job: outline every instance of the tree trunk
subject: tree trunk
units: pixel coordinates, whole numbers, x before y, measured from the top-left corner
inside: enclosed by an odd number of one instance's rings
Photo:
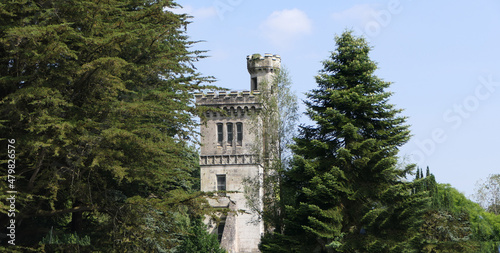
[[[74,232],[78,232],[82,230],[81,229],[83,221],[83,211],[78,211],[76,212],[72,212],[71,230]],[[78,200],[73,203],[73,208],[75,208],[81,205],[82,203]]]

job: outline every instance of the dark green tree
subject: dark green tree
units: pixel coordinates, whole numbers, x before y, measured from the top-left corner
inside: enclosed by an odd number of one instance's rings
[[[323,61],[323,68],[315,79],[319,87],[307,94],[307,115],[314,121],[316,125],[301,127],[300,136],[292,148],[295,154],[293,168],[285,173],[286,179],[283,186],[292,194],[288,195],[284,232],[264,237],[261,249],[266,252],[373,252],[416,252],[416,244],[419,239],[418,229],[427,199],[423,193],[413,193],[413,183],[402,180],[414,168],[396,169],[398,149],[409,139],[410,135],[404,117],[399,116],[400,111],[387,102],[391,93],[384,90],[391,84],[375,76],[376,65],[369,57],[370,48],[364,39],[356,37],[348,30],[340,36],[336,37],[336,49],[327,60]]]
[[[195,219],[192,223],[187,235],[184,239],[182,243],[177,252],[186,253],[225,253],[226,251],[220,247],[216,234],[210,234],[207,230],[206,225],[199,219]]]
[[[195,117],[201,109],[194,107],[190,93],[203,88],[212,78],[199,76],[192,64],[203,57],[199,51],[189,51],[192,43],[184,33],[189,21],[189,16],[174,14],[165,9],[178,6],[171,0],[150,1],[146,0],[103,1],[91,0],[14,0],[0,2],[0,137],[16,140],[16,189],[19,193],[16,205],[17,245],[36,247],[43,237],[52,231],[60,236],[71,234],[90,237],[92,249],[107,252],[125,251],[138,252],[164,251],[176,247],[184,231],[178,219],[202,213],[202,201],[199,194],[191,190],[195,179],[191,176],[197,167],[197,156],[191,147],[196,133]],[[7,215],[2,215],[0,221],[2,227],[8,223]],[[6,176],[6,165],[2,164],[0,173]],[[2,141],[2,147],[8,146]]]

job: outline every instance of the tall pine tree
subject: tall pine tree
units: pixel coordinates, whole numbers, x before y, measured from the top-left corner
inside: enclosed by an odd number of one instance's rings
[[[319,87],[308,93],[307,114],[316,124],[301,127],[301,134],[292,148],[295,154],[292,170],[286,172],[285,188],[293,194],[288,196],[284,232],[266,236],[263,240],[261,248],[268,252],[412,252],[414,242],[419,240],[418,229],[423,208],[427,201],[423,194],[414,194],[412,190],[413,185],[402,180],[412,168],[397,169],[397,155],[399,148],[409,139],[410,134],[404,117],[399,116],[400,110],[395,109],[393,105],[387,102],[392,93],[385,91],[391,84],[375,76],[376,65],[369,57],[370,48],[364,39],[353,36],[352,32],[347,31],[336,38],[337,48],[323,64],[323,68],[315,79]]]
[[[53,231],[60,235],[76,233],[80,236],[89,235],[93,249],[104,252],[124,251],[139,252],[161,251],[176,247],[184,230],[181,226],[182,215],[199,216],[201,211],[198,195],[190,190],[195,179],[191,175],[198,165],[192,139],[196,135],[194,119],[200,109],[193,106],[191,92],[203,88],[202,84],[210,79],[199,75],[193,67],[202,52],[190,51],[191,42],[185,34],[189,16],[175,14],[165,10],[177,6],[171,0],[111,0],[107,1],[87,0],[14,0],[0,3],[0,137],[16,140],[16,189],[19,193],[16,205],[17,245],[37,247],[42,237]],[[3,227],[8,223],[8,217],[2,214],[0,222]],[[6,175],[6,166],[2,165],[1,174]]]

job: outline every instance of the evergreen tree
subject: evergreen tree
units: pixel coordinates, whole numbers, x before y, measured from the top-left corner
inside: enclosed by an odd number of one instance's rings
[[[198,74],[193,67],[203,52],[188,50],[191,44],[184,32],[188,22],[188,16],[175,14],[164,9],[178,6],[172,1],[125,0],[121,1],[74,0],[62,1],[15,0],[0,3],[0,136],[16,140],[16,188],[19,193],[16,204],[17,214],[16,245],[34,246],[53,228],[54,233],[65,234],[74,233],[80,237],[89,235],[93,250],[105,252],[128,251],[139,252],[168,250],[178,245],[183,231],[178,220],[201,212],[199,194],[190,190],[195,179],[190,176],[197,167],[197,156],[191,147],[196,125],[194,119],[200,109],[193,105],[190,92],[203,88],[203,83],[212,80]],[[0,223],[5,227],[9,219],[3,214]],[[6,166],[2,165],[1,174],[6,175]]]
[[[220,247],[216,234],[210,234],[207,230],[206,225],[199,219],[195,219],[191,224],[188,235],[186,237],[183,241],[177,252],[182,253],[225,253],[226,251]]]
[[[295,154],[293,168],[285,173],[286,179],[284,186],[294,195],[289,195],[284,232],[265,237],[261,247],[264,252],[309,252],[415,252],[418,239],[418,229],[427,199],[422,193],[413,193],[413,183],[401,181],[413,167],[408,167],[402,170],[396,168],[398,148],[409,139],[409,130],[404,117],[398,116],[400,112],[387,102],[391,94],[384,90],[391,85],[375,76],[376,65],[368,56],[370,49],[364,39],[353,36],[352,32],[347,31],[336,38],[337,48],[323,64],[323,69],[315,79],[319,87],[308,93],[307,114],[316,124],[312,126],[302,126],[300,135],[292,149]]]

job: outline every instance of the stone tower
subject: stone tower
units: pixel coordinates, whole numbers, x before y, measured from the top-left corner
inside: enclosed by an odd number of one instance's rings
[[[230,213],[226,216],[221,214],[219,224],[213,221],[207,220],[211,233],[217,233],[222,246],[229,252],[259,252],[258,247],[261,237],[264,232],[264,225],[256,210],[262,210],[262,201],[263,189],[256,184],[249,184],[247,179],[254,180],[251,182],[262,182],[264,169],[259,159],[260,155],[256,148],[258,142],[264,141],[257,138],[259,131],[258,117],[261,107],[258,98],[263,82],[271,82],[273,75],[280,67],[281,61],[280,56],[269,54],[262,55],[255,54],[247,57],[247,67],[250,74],[250,91],[212,92],[195,95],[197,104],[220,110],[224,113],[212,109],[206,113],[206,119],[202,122],[200,131],[202,144],[200,153],[201,179],[201,190],[206,192],[223,191],[214,199],[209,199],[210,206],[225,208],[240,212]],[[246,196],[252,196],[252,204],[248,203]]]

